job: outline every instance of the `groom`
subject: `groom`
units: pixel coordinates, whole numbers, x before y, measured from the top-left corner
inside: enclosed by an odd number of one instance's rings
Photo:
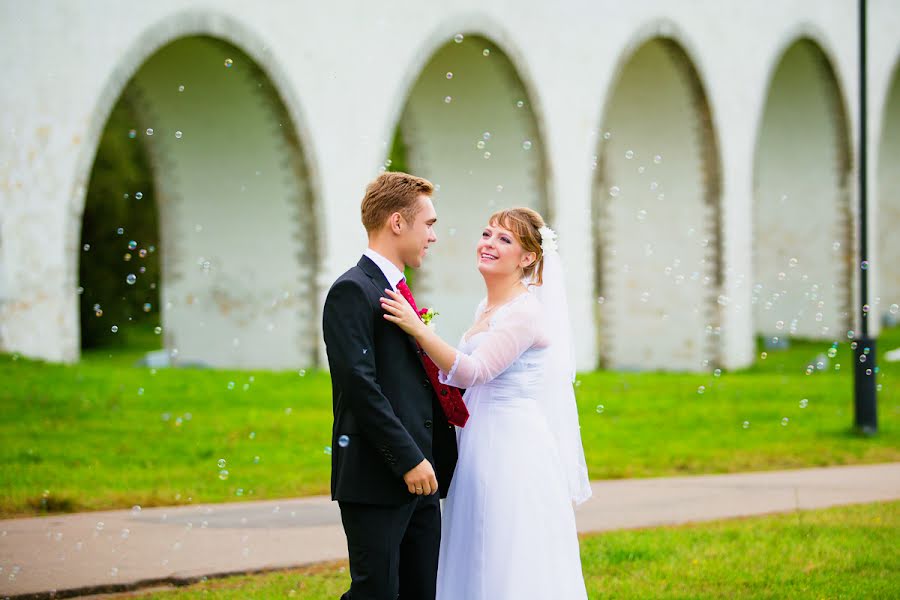
[[[368,235],[368,246],[358,264],[339,277],[330,289],[324,306],[323,329],[332,381],[334,420],[332,436],[332,498],[338,501],[349,550],[351,587],[341,600],[434,600],[441,528],[439,498],[446,495],[457,458],[456,436],[444,412],[454,415],[452,422],[463,425],[454,409],[465,412],[458,390],[440,385],[431,361],[400,328],[384,319],[380,301],[386,288],[410,293],[403,276],[404,267],[420,267],[430,244],[437,242],[433,227],[437,219],[431,196],[434,187],[427,180],[404,173],[385,172],[368,185],[361,207],[362,221]]]

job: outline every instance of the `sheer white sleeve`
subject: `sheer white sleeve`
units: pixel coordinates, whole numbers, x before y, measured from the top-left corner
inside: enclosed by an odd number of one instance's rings
[[[485,333],[485,338],[471,354],[466,354],[458,350],[454,364],[447,374],[440,372],[440,378],[443,383],[461,388],[466,388],[489,382],[503,372],[524,352],[533,345],[540,342],[540,322],[541,316],[539,308],[531,298],[524,298],[508,309],[505,314],[496,316],[498,322]]]

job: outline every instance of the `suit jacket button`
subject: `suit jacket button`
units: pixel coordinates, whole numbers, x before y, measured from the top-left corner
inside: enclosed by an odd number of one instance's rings
[[[440,393],[441,393],[442,396],[447,396],[449,392],[446,388],[442,388]]]
[[[430,420],[426,420],[424,423],[425,427],[427,428],[431,428],[433,424],[434,423]]]

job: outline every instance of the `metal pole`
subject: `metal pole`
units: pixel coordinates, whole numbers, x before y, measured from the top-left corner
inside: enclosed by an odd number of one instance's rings
[[[867,93],[866,28],[867,24],[866,7],[866,0],[859,0],[859,109],[860,119],[859,142],[859,161],[860,257],[859,271],[860,277],[861,329],[854,352],[855,365],[854,372],[854,397],[855,429],[865,435],[874,435],[877,431],[876,381],[877,372],[876,353],[876,340],[869,337],[868,317],[871,311],[868,302],[868,227],[867,204]]]

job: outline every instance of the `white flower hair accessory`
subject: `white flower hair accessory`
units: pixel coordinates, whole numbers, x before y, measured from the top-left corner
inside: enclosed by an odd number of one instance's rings
[[[549,227],[545,225],[538,230],[541,235],[541,247],[544,254],[555,253],[558,249],[556,241],[558,236],[557,236],[556,232]]]

